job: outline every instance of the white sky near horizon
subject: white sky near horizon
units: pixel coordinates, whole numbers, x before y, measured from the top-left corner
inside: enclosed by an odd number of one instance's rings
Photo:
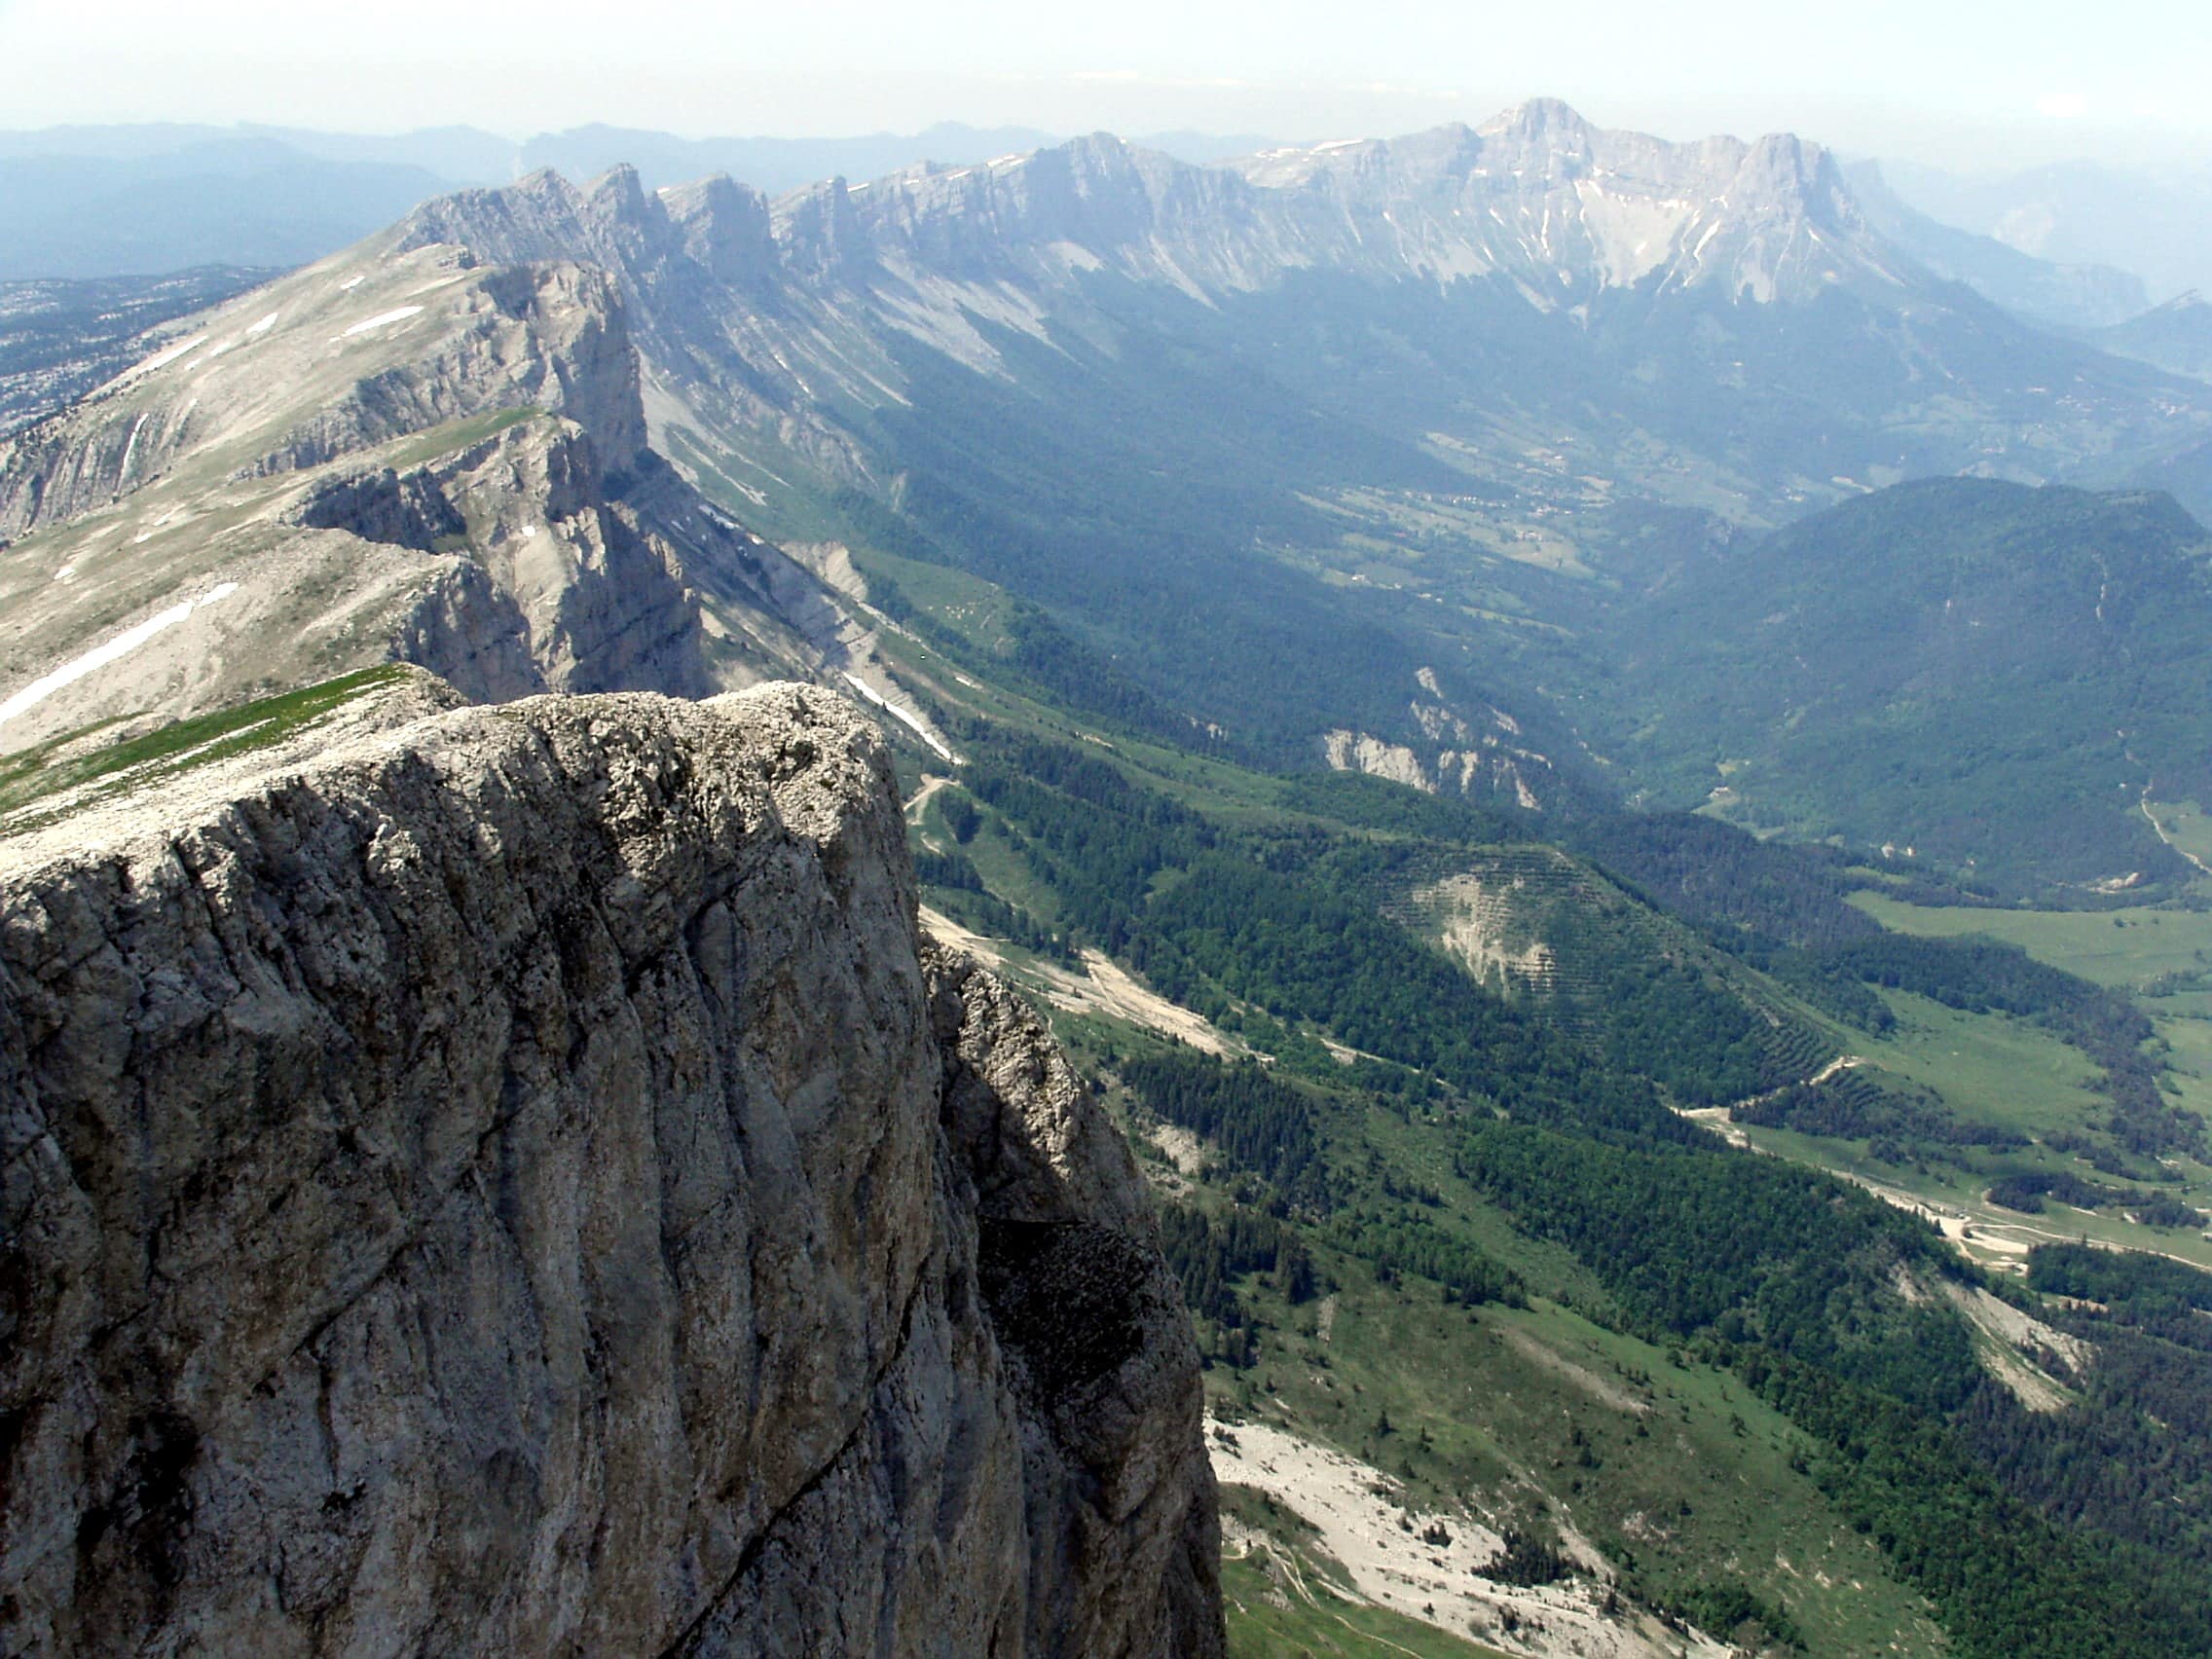
[[[2165,164],[2212,165],[2212,21],[2202,1],[1865,0],[1847,10],[1743,0],[1540,5],[1389,0],[1201,3],[1133,0],[1074,11],[1029,3],[897,4],[861,0],[703,7],[667,0],[394,1],[340,6],[309,0],[0,0],[0,128],[151,121],[254,122],[366,132],[465,123],[514,137],[596,122],[703,135],[822,136],[918,129],[939,121],[1133,133],[1184,129],[1305,139],[1403,131],[1452,119],[1477,120],[1533,94],[1565,97],[1597,121],[1677,136],[1792,129],[1855,152],[1916,155],[1947,166],[2023,164],[2074,154]]]

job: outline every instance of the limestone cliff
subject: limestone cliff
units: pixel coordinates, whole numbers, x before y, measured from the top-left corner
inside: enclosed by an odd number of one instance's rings
[[[608,275],[566,262],[492,268],[450,246],[387,259],[382,243],[326,261],[178,325],[179,339],[77,405],[0,443],[0,752],[12,752],[108,720],[152,725],[397,658],[426,666],[474,700],[502,700],[540,691],[651,690],[692,696],[773,679],[833,677],[847,654],[804,572],[716,511],[646,441],[645,403],[627,302]],[[795,596],[812,632],[774,608],[770,589]]]
[[[188,772],[158,803],[114,802],[0,847],[0,1650],[13,1651],[1133,1654],[1219,1652],[1217,1542],[1194,1347],[1127,1155],[1035,1020],[986,976],[921,940],[897,801],[879,737],[828,694],[776,684],[692,706],[645,694],[549,699],[440,714],[318,755]]]

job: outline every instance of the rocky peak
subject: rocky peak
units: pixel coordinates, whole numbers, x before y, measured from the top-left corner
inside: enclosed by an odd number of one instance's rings
[[[869,240],[851,188],[842,176],[798,190],[777,200],[771,209],[774,235],[784,266],[801,279],[851,276],[871,263]]]
[[[772,277],[776,267],[776,248],[766,198],[721,173],[690,184],[674,187],[659,193],[670,221],[682,245],[684,253],[719,281],[739,287],[756,287]]]
[[[627,163],[615,165],[586,187],[584,199],[588,210],[615,222],[641,229],[665,217],[658,212],[656,200],[645,191],[637,167]]]
[[[1110,133],[1100,131],[1036,154],[1027,172],[1037,219],[1028,229],[1031,236],[1089,239],[1106,245],[1145,233],[1167,201],[1177,190],[1204,176],[1204,172],[1158,152],[1130,147]]]
[[[623,275],[669,253],[675,240],[666,210],[657,198],[643,191],[636,169],[619,166],[580,189],[550,168],[541,168],[509,187],[461,191],[422,204],[397,227],[392,243],[401,252],[443,243],[465,248],[477,259],[497,266],[576,259]]]
[[[1359,227],[1350,243],[1312,256],[1372,267],[1392,262],[1435,277],[1502,276],[1546,309],[1587,303],[1609,289],[1719,289],[1735,300],[1800,300],[1834,282],[1879,281],[1894,289],[1908,267],[1866,227],[1834,162],[1822,147],[1783,134],[1750,143],[1724,136],[1687,144],[1594,127],[1563,102],[1542,98],[1505,112],[1478,129],[1450,126],[1391,140],[1348,140],[1254,157],[1236,166],[1262,191],[1328,204],[1321,212]],[[1332,233],[1325,222],[1307,232],[1309,246]],[[1807,226],[1825,234],[1825,242],[1797,234]]]
[[[508,186],[465,189],[423,203],[398,224],[390,239],[398,252],[441,244],[466,247],[478,260],[498,265],[574,256],[579,232],[585,218],[583,193],[556,169],[542,166]]]
[[[1138,157],[1157,153],[1139,151],[1109,131],[1098,130],[1035,153],[1034,163],[1042,167],[1062,171],[1079,194],[1089,194],[1096,190],[1122,184],[1139,175]]]
[[[1486,139],[1503,139],[1531,148],[1567,153],[1587,152],[1598,131],[1572,107],[1558,98],[1538,97],[1528,100],[1490,119],[1479,128],[1479,135]]]
[[[1805,212],[1860,223],[1859,209],[1832,155],[1825,146],[1790,134],[1769,134],[1749,145],[1735,175],[1735,184],[1757,203],[1791,206]]]
[[[549,166],[534,169],[506,187],[474,187],[456,192],[424,205],[458,212],[503,203],[526,203],[547,217],[565,218],[573,216],[581,203],[581,191],[564,175]]]

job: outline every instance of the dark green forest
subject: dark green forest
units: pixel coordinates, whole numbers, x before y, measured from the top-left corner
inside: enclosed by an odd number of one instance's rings
[[[1599,965],[1590,999],[1605,1015],[1575,1020],[1483,987],[1382,902],[1472,852],[1534,846],[1526,821],[1359,780],[1300,779],[1283,787],[1294,813],[1226,820],[1167,796],[1102,756],[1023,738],[978,745],[948,825],[967,845],[995,836],[1051,891],[1067,940],[1107,949],[1164,994],[1277,1052],[1273,1066],[1171,1051],[1121,1055],[1110,1071],[1135,1113],[1196,1132],[1220,1161],[1218,1177],[1163,1211],[1163,1236],[1216,1366],[1253,1364],[1271,1307],[1302,1308],[1329,1290],[1334,1262],[1466,1308],[1527,1304],[1522,1275],[1466,1236],[1434,1186],[1391,1174],[1345,1124],[1377,1111],[1438,1145],[1455,1178],[1591,1272],[1608,1300],[1584,1311],[1646,1341],[1681,1346],[1736,1376],[1822,1449],[1807,1466],[1824,1491],[1932,1603],[1959,1654],[2147,1655],[2212,1651],[2212,1541],[2204,1527],[2208,1347],[2175,1340],[2176,1321],[2203,1320],[2196,1278],[2115,1281],[2112,1264],[2039,1253],[2032,1284],[2112,1309],[2065,1316],[2094,1326],[2100,1365],[2080,1378],[2053,1352],[2047,1369],[2079,1386],[2079,1403],[2059,1416],[2023,1410],[1979,1362],[1974,1330],[1933,1286],[1986,1284],[1927,1224],[1822,1172],[1730,1150],[1668,1104],[1749,1099],[1751,1121],[1884,1142],[2009,1150],[2016,1134],[1959,1123],[1931,1090],[1844,1072],[1818,1087],[1789,1083],[1748,973],[1809,985],[1841,1008],[1885,986],[2032,1022],[2095,1058],[2127,1146],[2149,1150],[2202,1131],[2163,1103],[2150,1029],[2126,1000],[1999,945],[1888,937],[1844,902],[1852,880],[1835,860],[1759,843],[1727,826],[1590,821],[1567,838],[1594,864],[1559,866],[1593,905],[1559,940]],[[950,853],[925,870],[961,890],[974,865]],[[1319,1031],[1359,1053],[1349,1065],[1293,1038]],[[2148,1202],[2153,1192],[2116,1177],[2099,1200]],[[1701,880],[1708,854],[1730,878]]]
[[[1623,679],[1608,706],[1639,732],[1620,738],[1653,772],[1675,772],[1662,797],[1692,804],[1714,785],[1718,760],[1738,762],[1728,781],[1739,819],[1812,841],[1834,835],[1856,849],[1911,845],[1910,867],[2011,896],[2128,876],[2167,883],[2187,873],[2133,807],[2145,788],[2187,799],[2211,787],[2200,723],[2212,604],[2205,531],[2165,495],[2108,495],[1967,478],[1930,478],[1862,496],[1696,564],[1647,604],[1623,608]]]

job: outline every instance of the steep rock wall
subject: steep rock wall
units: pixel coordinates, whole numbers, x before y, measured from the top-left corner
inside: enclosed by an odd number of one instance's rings
[[[590,435],[608,468],[631,467],[646,442],[630,320],[616,286],[605,273],[564,262],[486,271],[450,258],[379,273],[393,288],[360,290],[371,305],[420,291],[436,300],[435,327],[367,337],[371,344],[349,346],[344,331],[358,305],[324,322],[312,310],[345,301],[318,268],[288,277],[193,321],[209,349],[130,371],[73,406],[0,442],[0,538],[15,539],[129,498],[181,467],[251,478],[310,469],[403,436],[501,409],[539,408],[571,418]],[[265,305],[271,317],[302,317],[256,338],[246,319]]]
[[[694,706],[643,695],[550,699],[442,715],[243,783],[231,771],[73,821],[65,842],[0,843],[0,1648],[42,1651],[1218,1653],[1217,1543],[1194,1348],[1126,1155],[1035,1021],[984,975],[922,943],[895,792],[878,737],[827,694],[778,684]]]

